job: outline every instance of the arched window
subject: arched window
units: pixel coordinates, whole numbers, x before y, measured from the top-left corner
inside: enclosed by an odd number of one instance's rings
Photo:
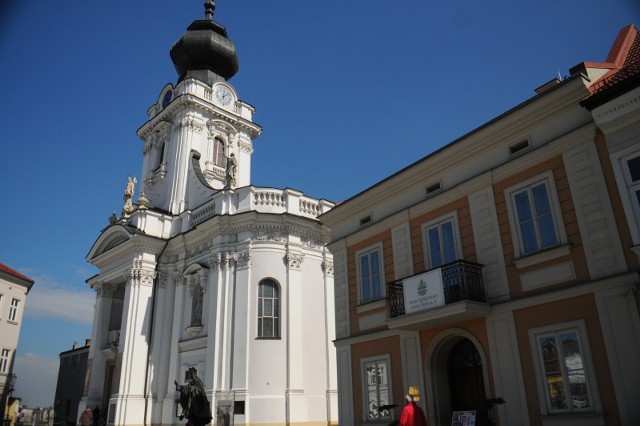
[[[213,163],[217,166],[221,167],[225,167],[226,160],[224,142],[221,138],[217,137],[213,141],[214,146],[213,147]]]
[[[279,286],[273,279],[265,279],[259,282],[258,297],[258,325],[257,338],[280,338],[280,320],[279,297]]]

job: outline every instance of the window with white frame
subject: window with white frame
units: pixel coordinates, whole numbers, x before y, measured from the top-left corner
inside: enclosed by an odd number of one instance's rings
[[[8,368],[10,359],[10,350],[8,349],[2,349],[2,352],[0,358],[0,373],[5,374],[8,372]]]
[[[280,329],[279,286],[273,279],[264,279],[259,283],[258,292],[258,323],[257,338],[280,338]]]
[[[382,263],[382,245],[377,246],[366,249],[357,253],[358,270],[360,297],[360,303],[366,303],[383,298],[383,282]]]
[[[528,181],[519,186],[510,188],[507,192],[507,200],[510,205],[509,215],[511,220],[511,228],[516,238],[516,250],[517,256],[523,256],[556,246],[560,245],[563,240],[561,219],[561,214],[553,180],[553,174],[549,172],[544,175]]]
[[[3,307],[4,295],[2,294],[0,294],[0,318],[1,318],[3,310],[2,307]]]
[[[530,330],[530,338],[534,354],[534,358],[537,362],[536,369],[543,410],[546,406],[546,414],[564,414],[592,412],[601,410],[594,381],[594,373],[589,351],[585,325],[581,320],[572,322]]]
[[[459,237],[456,214],[441,218],[423,225],[423,238],[425,246],[425,262],[427,269],[432,269],[457,260],[460,258],[458,249],[459,245]]]
[[[364,399],[366,406],[363,410],[365,421],[370,421],[387,420],[391,418],[391,412],[389,407],[383,407],[391,404],[390,399],[392,394],[391,389],[390,356],[386,356],[378,358],[368,358],[362,360],[363,390],[365,395]]]
[[[640,218],[640,157],[637,153],[623,159],[625,179],[630,200],[633,207],[635,216]]]
[[[17,317],[19,303],[19,299],[13,298],[11,302],[11,304],[9,310],[8,320],[13,321],[15,322]]]

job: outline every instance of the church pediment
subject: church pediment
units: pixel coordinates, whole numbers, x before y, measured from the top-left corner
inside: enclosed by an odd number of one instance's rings
[[[90,261],[105,253],[110,251],[115,248],[130,240],[134,232],[126,227],[121,225],[114,225],[104,230],[93,245],[86,259]]]

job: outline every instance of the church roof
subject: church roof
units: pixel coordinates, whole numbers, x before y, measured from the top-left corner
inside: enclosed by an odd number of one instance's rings
[[[20,273],[5,265],[1,263],[0,264],[0,271],[4,272],[15,277],[28,282],[33,285],[34,281],[33,280]]]
[[[239,65],[234,43],[227,36],[226,28],[212,19],[216,4],[211,0],[206,0],[205,5],[205,19],[195,21],[187,28],[187,32],[171,47],[170,54],[175,68],[179,75],[179,81],[192,77],[211,84],[220,76],[227,81],[239,71]]]
[[[635,88],[640,86],[640,36],[637,29],[632,23],[620,30],[620,31],[605,61],[601,63],[595,62],[587,62],[579,64],[571,70],[573,72],[582,68],[610,69],[589,87],[590,95],[580,103],[588,109],[591,110]]]

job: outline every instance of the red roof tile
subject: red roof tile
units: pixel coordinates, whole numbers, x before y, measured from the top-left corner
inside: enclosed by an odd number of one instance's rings
[[[33,280],[18,272],[1,263],[0,264],[0,270],[20,279],[25,280],[32,284],[35,282]]]
[[[629,24],[620,31],[604,63],[583,63],[571,69],[573,71],[583,67],[596,68],[609,68],[610,70],[590,86],[590,96],[580,103],[590,109],[594,108],[609,100],[609,97],[605,94],[615,89],[615,97],[636,86],[636,84],[628,85],[634,81],[640,79],[640,35],[634,24]]]

